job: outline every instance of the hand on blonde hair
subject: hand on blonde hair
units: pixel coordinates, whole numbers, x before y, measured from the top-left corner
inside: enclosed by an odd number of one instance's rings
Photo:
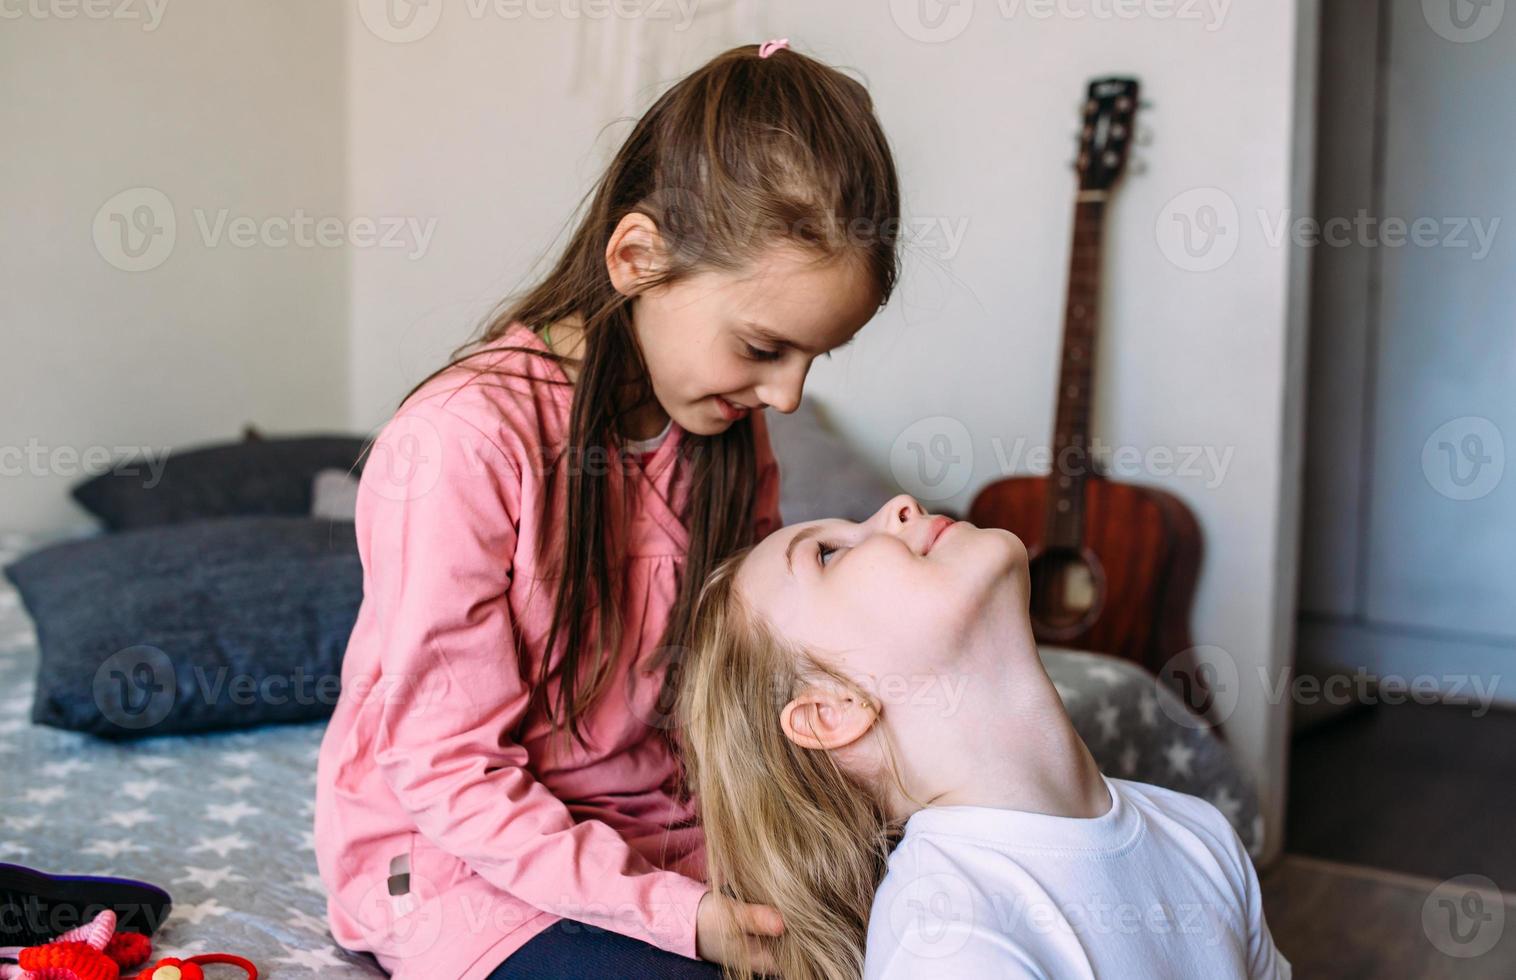
[[[739,968],[746,967],[759,974],[776,974],[776,965],[767,940],[782,934],[784,929],[781,913],[772,906],[739,902],[708,890],[697,906],[697,954],[701,959]]]

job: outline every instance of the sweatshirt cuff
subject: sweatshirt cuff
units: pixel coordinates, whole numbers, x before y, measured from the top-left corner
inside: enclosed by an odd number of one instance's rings
[[[693,959],[698,959],[697,946],[697,912],[700,901],[710,889],[709,884],[682,875],[672,874],[663,899],[668,905],[668,915],[658,917],[660,927],[653,937],[654,944],[668,951]]]

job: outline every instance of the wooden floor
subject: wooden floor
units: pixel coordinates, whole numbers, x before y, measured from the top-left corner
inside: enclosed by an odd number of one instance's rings
[[[1380,704],[1304,732],[1291,741],[1284,851],[1440,879],[1471,873],[1483,874],[1508,893],[1516,890],[1516,711],[1491,709],[1475,718],[1473,706],[1406,704]]]
[[[1286,854],[1261,876],[1266,918],[1277,947],[1291,963],[1296,980],[1510,980],[1516,976],[1516,896],[1474,892],[1442,885],[1442,881]]]
[[[1266,914],[1275,942],[1295,968],[1295,976],[1372,980],[1438,980],[1442,978],[1516,978],[1516,712],[1493,710],[1475,718],[1473,706],[1407,704],[1367,707],[1304,732],[1292,739],[1284,858],[1261,873]],[[1485,879],[1499,891],[1481,889]]]

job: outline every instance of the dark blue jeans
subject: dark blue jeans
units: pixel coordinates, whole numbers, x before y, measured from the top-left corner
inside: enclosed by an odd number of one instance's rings
[[[604,980],[608,978],[635,978],[639,980],[720,980],[720,966],[665,951],[643,941],[568,919],[561,919],[531,939],[491,973],[488,980]]]

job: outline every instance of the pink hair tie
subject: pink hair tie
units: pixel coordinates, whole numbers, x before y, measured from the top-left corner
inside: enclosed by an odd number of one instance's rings
[[[760,47],[759,53],[759,57],[765,59],[769,57],[773,52],[780,49],[789,47],[789,38],[784,38],[773,39],[766,42]]]

